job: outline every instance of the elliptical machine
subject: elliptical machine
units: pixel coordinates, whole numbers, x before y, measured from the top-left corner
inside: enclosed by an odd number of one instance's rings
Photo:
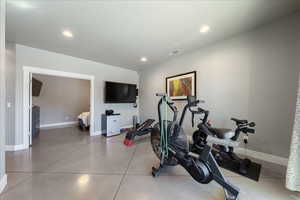
[[[192,145],[193,153],[189,151],[189,142],[182,128],[182,124],[186,110],[191,106],[195,106],[201,101],[197,100],[190,102],[185,106],[179,124],[177,121],[177,116],[178,112],[176,106],[174,106],[174,102],[165,94],[155,94],[161,98],[158,104],[158,110],[159,122],[154,127],[151,133],[151,144],[154,152],[160,160],[160,164],[158,168],[152,167],[152,173],[153,177],[157,177],[164,166],[174,166],[178,164],[185,168],[190,175],[198,182],[203,184],[207,184],[214,180],[224,188],[225,196],[225,200],[236,200],[239,193],[239,189],[229,183],[221,172],[217,163],[211,151],[211,146],[207,145],[197,144],[196,140]],[[173,116],[172,120],[168,120],[169,110]]]

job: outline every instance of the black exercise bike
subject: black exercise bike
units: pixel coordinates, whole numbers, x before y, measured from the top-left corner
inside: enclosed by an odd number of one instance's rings
[[[192,109],[189,106],[188,110],[192,113],[192,126],[194,126],[194,119],[195,115],[204,115],[200,122],[198,126],[198,130],[193,134],[193,140],[197,145],[202,146],[206,146],[208,137],[211,136],[216,139],[216,143],[213,144],[212,153],[214,157],[220,166],[239,174],[245,176],[249,178],[249,170],[251,167],[251,179],[258,181],[261,167],[261,165],[252,162],[250,159],[246,158],[245,159],[241,158],[234,153],[234,146],[238,144],[236,141],[238,140],[241,133],[243,133],[244,137],[243,141],[246,145],[248,142],[248,133],[255,134],[255,129],[253,128],[257,125],[253,122],[248,122],[248,120],[242,120],[234,118],[230,119],[235,122],[236,126],[236,130],[226,129],[214,128],[208,120],[209,111],[201,108],[197,106],[197,110]],[[195,97],[189,95],[188,100],[189,103],[195,101]],[[192,152],[197,150],[191,149]],[[186,110],[182,111],[186,113]]]
[[[190,150],[188,139],[182,128],[185,112],[189,107],[195,106],[200,102],[199,100],[189,101],[185,107],[179,123],[177,121],[177,116],[178,112],[176,107],[170,98],[165,94],[156,94],[161,97],[161,98],[158,104],[158,109],[159,123],[154,126],[151,133],[151,143],[154,152],[160,160],[160,164],[158,168],[152,167],[152,174],[154,177],[158,176],[161,170],[165,166],[174,166],[178,164],[185,168],[190,175],[198,182],[203,184],[207,184],[214,180],[224,188],[226,200],[236,200],[239,193],[239,189],[229,183],[221,172],[217,163],[211,151],[212,147],[207,144],[199,144],[195,140],[192,145],[193,153]],[[167,109],[170,109],[173,115],[172,120],[168,120],[167,116],[169,113]]]

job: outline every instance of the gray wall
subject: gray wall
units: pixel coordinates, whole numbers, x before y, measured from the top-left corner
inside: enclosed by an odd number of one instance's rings
[[[15,91],[16,71],[16,45],[12,43],[6,42],[6,102],[11,104],[11,107],[6,106],[6,145],[13,145],[13,144],[15,140]]]
[[[40,124],[43,125],[66,122],[77,121],[77,117],[81,112],[85,112],[90,111],[90,81],[70,78],[52,76],[37,74],[33,74],[33,77],[40,81],[44,82],[39,97],[33,97],[32,100],[33,105],[37,105],[40,106]]]
[[[5,47],[5,21],[6,9],[5,5],[6,1],[4,0],[0,0],[0,128],[0,178],[0,182],[4,176],[5,172],[5,98]]]
[[[132,115],[139,115],[138,108],[133,108],[133,104],[104,104],[103,99],[104,101],[104,83],[106,80],[113,81],[137,84],[139,83],[139,74],[135,71],[90,61],[43,50],[33,48],[16,44],[16,88],[15,92],[16,96],[16,106],[15,139],[14,144],[16,145],[23,144],[24,139],[23,136],[23,117],[22,113],[23,107],[23,66],[37,67],[47,69],[92,75],[95,75],[95,83],[94,98],[95,104],[94,123],[95,131],[101,131],[101,116],[105,111],[107,109],[112,109],[121,114],[122,123],[121,126],[124,126],[132,124]]]
[[[254,120],[257,124],[257,131],[256,135],[250,137],[249,149],[280,156],[287,157],[289,153],[289,148],[295,109],[298,77],[299,71],[299,63],[296,62],[300,55],[296,48],[299,44],[300,15],[294,15],[265,26],[251,32],[245,33],[239,36],[204,47],[195,52],[176,57],[169,61],[157,66],[152,67],[140,72],[140,103],[140,108],[141,118],[157,117],[156,107],[158,100],[154,93],[165,91],[165,77],[195,70],[197,71],[197,96],[207,102],[201,106],[211,111],[210,119],[212,119],[215,126],[233,128],[233,124],[229,119],[233,117],[245,118],[250,120]],[[187,117],[184,126],[187,133],[191,135],[193,131],[191,127],[190,117]],[[180,102],[177,104],[181,109],[185,102]]]

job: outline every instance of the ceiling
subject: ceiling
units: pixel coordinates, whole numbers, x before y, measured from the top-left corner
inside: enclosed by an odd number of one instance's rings
[[[198,49],[207,44],[227,38],[263,25],[283,16],[299,11],[300,5],[300,0],[229,0],[193,1],[89,1],[71,0],[67,1],[59,0],[19,1],[8,0],[7,13],[7,37],[9,41],[33,47],[117,66],[138,70],[152,66],[172,58],[169,53],[179,48],[181,54]],[[205,24],[209,25],[212,30],[204,35],[199,32],[200,27]],[[66,39],[61,32],[66,29],[72,31],[74,36],[72,39]],[[142,56],[148,57],[148,62],[140,62]]]

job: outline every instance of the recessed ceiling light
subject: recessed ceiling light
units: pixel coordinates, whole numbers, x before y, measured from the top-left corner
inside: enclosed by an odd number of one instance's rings
[[[10,1],[12,2],[8,2],[10,3],[17,7],[24,9],[28,9],[33,8],[33,5],[27,2],[23,1]]]
[[[205,34],[209,32],[210,30],[210,26],[206,25],[202,25],[200,29],[200,33]]]
[[[68,30],[64,30],[62,33],[65,37],[69,38],[73,38],[73,33],[72,32]]]
[[[142,62],[147,62],[148,61],[147,57],[141,57],[140,60]]]

